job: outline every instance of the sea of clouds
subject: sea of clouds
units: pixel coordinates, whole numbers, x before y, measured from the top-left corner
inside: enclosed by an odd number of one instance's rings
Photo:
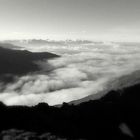
[[[99,94],[107,89],[112,89],[113,82],[120,77],[129,75],[134,72],[140,70],[140,45],[127,45],[116,43],[112,44],[104,44],[100,45],[92,44],[86,44],[79,46],[72,46],[52,47],[46,46],[38,47],[38,51],[47,51],[55,53],[61,55],[61,57],[50,60],[47,60],[35,62],[39,65],[40,71],[19,77],[15,77],[16,80],[12,83],[6,84],[0,83],[0,101],[1,101],[8,105],[26,105],[30,106],[38,104],[40,102],[45,102],[51,105],[55,105],[60,104],[64,102],[68,102],[86,97],[90,95],[95,95]],[[31,51],[37,51],[32,47],[28,48],[24,46],[26,50],[27,49]]]

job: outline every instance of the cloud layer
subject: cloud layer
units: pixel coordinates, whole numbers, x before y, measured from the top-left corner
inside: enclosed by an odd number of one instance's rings
[[[68,50],[64,48],[59,46],[59,54],[61,53],[62,57],[47,61],[40,62],[36,62],[40,67],[40,71],[33,74],[29,74],[21,77],[17,77],[15,82],[5,85],[1,85],[0,101],[2,101],[8,105],[30,105],[28,106],[34,105],[40,102],[46,102],[51,105],[61,104],[61,103],[79,99],[83,98],[89,95],[95,95],[100,93],[100,92],[113,87],[111,81],[118,78],[131,73],[140,69],[140,46],[134,46],[115,44],[109,45],[88,45],[77,47],[74,46],[68,49]],[[52,52],[57,52],[57,47],[55,51],[54,47]]]

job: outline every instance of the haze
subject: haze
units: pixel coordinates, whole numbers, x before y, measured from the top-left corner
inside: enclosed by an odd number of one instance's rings
[[[88,39],[92,40],[131,41],[139,41],[140,33],[140,0],[0,0],[0,10],[1,8],[0,17],[0,40],[13,39],[31,39],[33,38],[62,40],[65,39]]]

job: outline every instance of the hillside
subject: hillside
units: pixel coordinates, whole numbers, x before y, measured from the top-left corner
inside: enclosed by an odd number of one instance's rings
[[[101,139],[116,140],[121,139],[125,140],[138,139],[140,138],[139,132],[140,120],[140,107],[139,109],[140,104],[139,99],[140,101],[140,85],[138,84],[118,91],[111,91],[105,96],[98,100],[90,101],[76,105],[69,105],[65,103],[60,108],[52,106],[49,106],[45,103],[41,103],[36,106],[32,107],[22,106],[12,106],[8,107],[1,103],[0,108],[0,123],[1,123],[0,127],[0,131],[11,129],[22,130],[29,132],[33,132],[39,135],[46,133],[50,133],[56,136],[72,139],[80,139],[78,138],[96,140]]]
[[[3,47],[0,46],[0,80],[5,80],[5,78],[3,78],[5,74],[17,75],[26,74],[30,72],[38,71],[39,69],[38,65],[34,63],[36,61],[58,57],[57,55],[50,53],[46,52],[40,53],[33,53],[25,50],[21,51],[22,50],[16,50],[5,48],[5,46]]]

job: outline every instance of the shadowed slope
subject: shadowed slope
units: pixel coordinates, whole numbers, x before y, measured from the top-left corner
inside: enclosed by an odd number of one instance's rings
[[[33,71],[39,70],[38,66],[34,63],[32,62],[36,61],[46,59],[57,57],[57,55],[45,52],[43,53],[34,53],[24,50],[26,51],[14,50],[8,49],[0,47],[0,74],[9,74],[7,73],[14,74],[22,74],[27,73]]]
[[[121,139],[125,140],[138,139],[140,138],[139,132],[140,120],[140,101],[139,103],[140,97],[140,84],[121,90],[117,91],[112,91],[110,92],[102,98],[98,100],[85,102],[78,105],[71,105],[64,103],[62,107],[58,108],[57,107],[49,106],[45,103],[41,103],[36,106],[32,107],[20,106],[15,106],[7,107],[3,104],[0,105],[0,124],[1,122],[0,129],[1,131],[13,128],[23,130],[40,133],[45,133],[50,132],[56,135],[63,137],[72,138],[72,139],[79,138],[91,139],[91,140],[95,139],[96,140],[101,139],[116,140]],[[128,136],[124,134],[120,128],[122,124],[126,124],[130,130],[132,134]],[[124,132],[128,130],[123,130]],[[2,124],[3,121],[3,126]]]

